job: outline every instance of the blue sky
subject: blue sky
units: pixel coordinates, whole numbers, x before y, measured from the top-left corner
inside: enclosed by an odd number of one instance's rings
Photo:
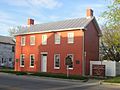
[[[86,8],[92,8],[94,11],[94,17],[95,15],[98,20],[101,14],[106,8],[106,7],[108,4],[107,0],[0,0],[0,35],[4,35],[7,36],[9,35],[8,30],[9,28],[19,26],[26,26],[27,24],[27,19],[29,18],[33,18],[35,20],[35,24],[49,22],[56,21],[73,18],[85,17],[86,15]],[[101,22],[103,22],[99,20],[99,24]]]

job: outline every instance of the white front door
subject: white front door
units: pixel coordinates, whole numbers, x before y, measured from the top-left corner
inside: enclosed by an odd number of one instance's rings
[[[42,56],[41,63],[41,72],[47,72],[47,54],[42,54],[41,58]]]

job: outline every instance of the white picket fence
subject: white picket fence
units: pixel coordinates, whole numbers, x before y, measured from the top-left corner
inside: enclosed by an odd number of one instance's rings
[[[111,61],[107,61],[105,60],[103,61],[90,61],[90,75],[92,75],[92,66],[93,64],[98,65],[102,65],[100,64],[105,65],[105,76],[115,76],[120,75],[120,62]]]

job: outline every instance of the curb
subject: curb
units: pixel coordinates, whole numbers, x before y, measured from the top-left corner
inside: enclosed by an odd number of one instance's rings
[[[111,83],[103,82],[103,81],[99,84],[108,85],[113,85],[120,86],[120,83]]]

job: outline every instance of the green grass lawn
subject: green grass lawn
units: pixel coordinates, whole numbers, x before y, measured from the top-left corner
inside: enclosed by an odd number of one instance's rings
[[[120,83],[120,76],[116,76],[118,77],[114,77],[106,79],[104,82],[113,83]]]

